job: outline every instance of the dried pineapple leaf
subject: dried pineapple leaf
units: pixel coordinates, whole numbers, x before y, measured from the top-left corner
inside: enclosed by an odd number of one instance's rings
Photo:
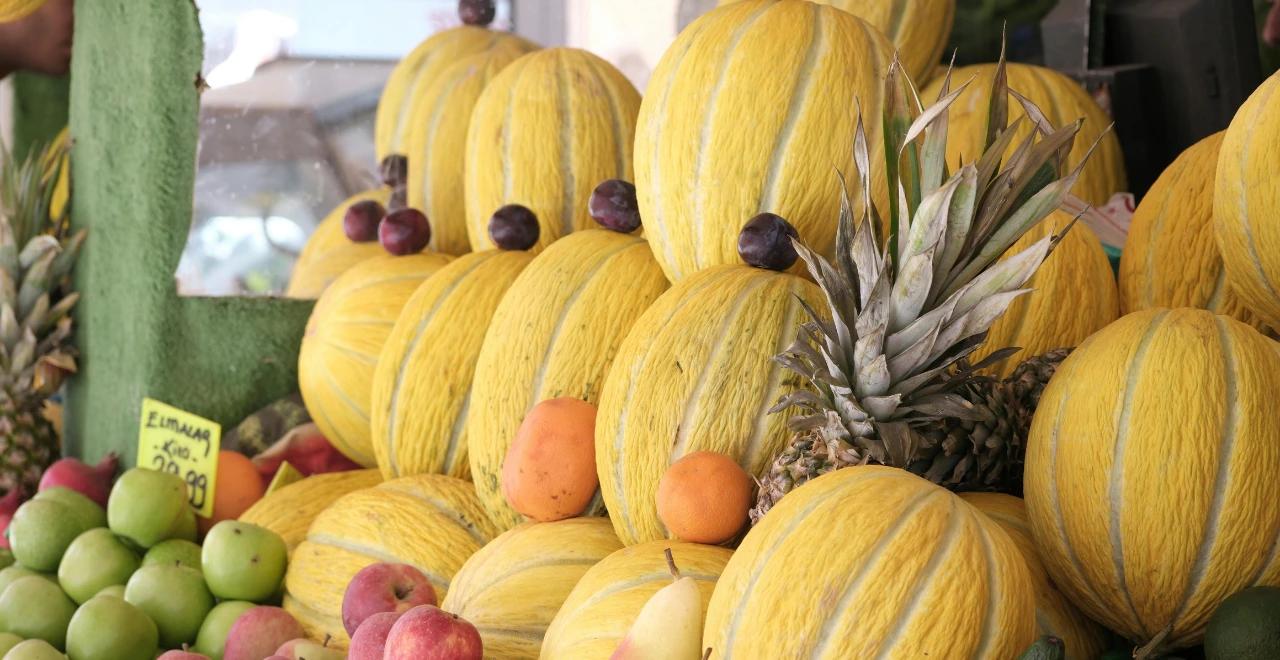
[[[869,397],[882,395],[888,391],[892,381],[888,368],[886,358],[882,353],[858,371],[856,380],[853,384],[856,395],[863,400]]]
[[[995,143],[999,133],[1005,129],[1008,123],[1008,86],[1005,47],[1002,39],[1002,48],[995,73],[992,82],[992,89],[988,108],[987,131],[986,139],[984,143],[988,149]]]

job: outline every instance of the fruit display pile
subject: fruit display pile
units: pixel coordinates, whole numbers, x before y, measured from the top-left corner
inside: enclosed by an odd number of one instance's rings
[[[299,389],[316,437],[280,443],[254,461],[307,460],[313,469],[265,489],[258,476],[219,481],[215,518],[196,522],[179,479],[145,470],[69,468],[13,513],[7,532],[14,564],[0,572],[0,631],[10,659],[98,659],[353,660],[853,658],[1193,658],[1254,660],[1280,657],[1280,381],[1280,186],[1279,75],[1254,92],[1227,130],[1187,149],[1142,198],[1117,273],[1084,218],[1127,186],[1120,144],[1095,100],[1062,73],[1002,61],[954,70],[938,64],[955,13],[953,0],[725,0],[677,36],[642,96],[610,63],[580,49],[543,47],[490,29],[492,2],[462,0],[463,25],[429,37],[394,69],[379,105],[375,138],[383,185],[347,200],[317,229],[297,263],[289,295],[317,300],[298,355]],[[249,459],[229,451],[220,475]]]

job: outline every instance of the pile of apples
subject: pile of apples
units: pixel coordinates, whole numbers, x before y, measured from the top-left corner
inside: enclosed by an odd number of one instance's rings
[[[482,640],[476,628],[464,619],[437,607],[437,596],[427,576],[413,566],[402,564],[376,563],[366,567],[356,574],[345,589],[342,607],[343,626],[351,637],[348,660],[481,660],[483,656]],[[341,653],[331,656],[315,656],[316,660],[343,660]]]

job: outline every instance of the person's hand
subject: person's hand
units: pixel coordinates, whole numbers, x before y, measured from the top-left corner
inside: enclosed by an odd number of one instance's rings
[[[1265,43],[1272,47],[1280,47],[1280,0],[1273,0],[1273,4],[1264,24],[1262,36]]]

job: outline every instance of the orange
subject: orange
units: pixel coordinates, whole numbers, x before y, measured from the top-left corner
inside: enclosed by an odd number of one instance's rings
[[[658,516],[674,538],[691,542],[715,545],[732,540],[746,523],[751,505],[754,486],[753,480],[734,460],[723,454],[707,451],[697,451],[686,455],[671,465],[664,474],[659,484],[657,499]]]
[[[574,517],[582,513],[593,499],[598,489],[594,435],[596,407],[578,399],[564,397],[540,402],[530,411],[521,424],[503,462],[501,487],[507,500],[517,512],[535,521],[548,522]]]
[[[236,451],[224,450],[219,452],[214,498],[213,513],[211,518],[198,518],[201,535],[218,522],[225,520],[235,520],[263,496],[266,489],[261,476],[251,459]]]

